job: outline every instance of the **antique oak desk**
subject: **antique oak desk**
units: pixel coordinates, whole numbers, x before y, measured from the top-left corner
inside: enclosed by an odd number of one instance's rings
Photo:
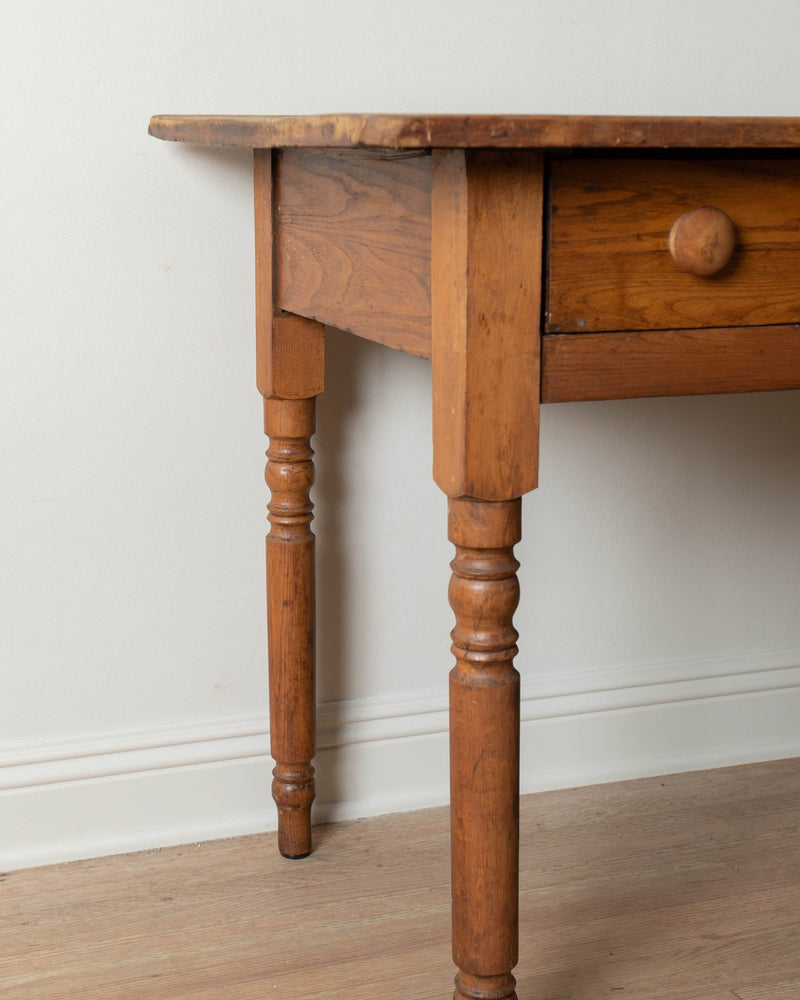
[[[456,548],[449,594],[455,617],[451,687],[451,794],[453,941],[457,1000],[514,998],[517,951],[519,677],[513,665],[517,635],[511,620],[519,597],[513,546],[521,538],[520,497],[537,486],[538,413],[541,402],[800,388],[800,120],[348,115],[301,118],[158,116],[149,129],[157,138],[254,149],[258,386],[265,400],[271,530],[267,542],[271,736],[280,851],[293,858],[310,852],[314,713],[314,557],[310,499],[315,397],[323,391],[323,323],[432,360],[434,478],[449,500],[449,538]]]

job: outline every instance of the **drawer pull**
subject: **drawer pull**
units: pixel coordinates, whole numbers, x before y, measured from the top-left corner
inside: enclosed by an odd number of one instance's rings
[[[692,210],[679,217],[673,225],[669,235],[669,252],[682,270],[700,276],[708,276],[718,273],[728,264],[735,248],[736,235],[733,223],[723,211],[709,206],[704,206]]]

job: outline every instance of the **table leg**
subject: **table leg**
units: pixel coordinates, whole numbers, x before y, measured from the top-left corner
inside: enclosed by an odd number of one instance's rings
[[[511,620],[519,598],[513,545],[520,540],[520,497],[536,487],[538,474],[538,433],[543,206],[545,181],[542,156],[532,152],[452,149],[433,152],[431,266],[434,478],[449,500],[449,537],[456,547],[450,597],[456,620],[452,643],[457,663],[451,675],[451,769],[453,952],[457,967],[455,1000],[511,1000],[516,997],[512,970],[517,961],[518,892],[519,677],[513,665],[517,635]]]
[[[324,390],[324,327],[313,320],[283,312],[277,302],[275,284],[275,190],[273,160],[277,154],[269,149],[254,149],[255,262],[256,269],[256,367],[258,388],[264,399],[265,431],[270,437],[266,478],[271,494],[269,509],[270,530],[266,544],[271,752],[276,762],[272,793],[278,808],[278,847],[283,856],[302,858],[311,852],[310,810],[314,796],[314,772],[311,762],[314,753],[315,693],[314,634],[315,623],[314,538],[310,528],[313,507],[309,495],[314,473],[310,440],[314,430],[315,397]]]
[[[513,547],[521,536],[521,501],[487,502],[462,498],[449,500],[449,538],[456,548],[448,597],[456,617],[452,649],[457,661],[450,678],[452,894],[453,910],[453,958],[459,969],[453,1000],[516,1000],[515,981],[511,971],[517,962],[518,901],[519,675],[513,665],[518,634],[511,621],[520,596]]]
[[[310,438],[314,430],[315,398],[285,400],[272,398],[265,399],[265,432],[270,436],[265,477],[272,494],[268,505],[270,530],[266,543],[271,751],[275,763],[272,793],[278,808],[278,844],[281,854],[289,858],[303,858],[311,852],[311,807],[314,796],[314,770],[311,762],[314,752],[315,704],[315,636],[314,537],[310,527],[314,510],[309,495],[314,476]]]

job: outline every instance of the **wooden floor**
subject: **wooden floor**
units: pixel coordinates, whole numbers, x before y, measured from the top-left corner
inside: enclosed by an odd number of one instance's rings
[[[317,828],[315,853],[304,861],[289,862],[276,857],[274,835],[250,837],[0,875],[0,996],[5,1000],[217,1000],[447,1000],[452,994],[449,936],[447,817],[442,809]],[[521,956],[517,971],[519,1000],[595,1000],[606,995],[639,1000],[800,1000],[800,759],[528,796],[522,807]]]

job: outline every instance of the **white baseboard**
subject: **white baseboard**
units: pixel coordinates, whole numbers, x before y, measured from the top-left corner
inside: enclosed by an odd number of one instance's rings
[[[274,829],[266,719],[256,717],[109,735],[99,739],[32,746],[0,744],[0,871]],[[536,689],[536,697],[522,696],[522,792],[573,786],[800,755],[800,649],[775,654],[647,666],[595,674],[523,678],[524,690]],[[448,794],[447,713],[444,690],[386,702],[362,700],[319,707],[315,822],[337,821],[446,803]]]

